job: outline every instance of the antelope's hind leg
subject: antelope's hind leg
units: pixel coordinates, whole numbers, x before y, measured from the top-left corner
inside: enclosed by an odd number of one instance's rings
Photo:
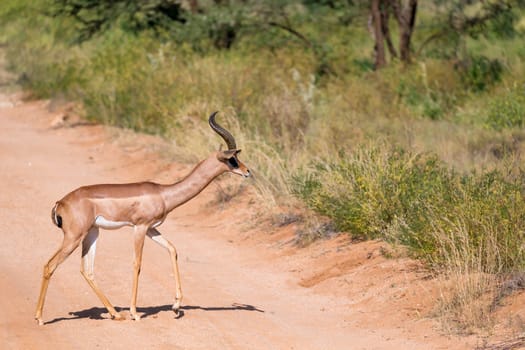
[[[64,237],[62,245],[48,261],[44,267],[43,275],[40,292],[35,317],[39,325],[43,325],[44,323],[42,319],[42,313],[46,295],[50,279],[57,267],[78,247],[80,239],[74,239],[75,235],[69,235],[64,231]]]
[[[87,282],[107,309],[113,319],[118,320],[123,320],[124,318],[121,314],[117,312],[113,306],[99,288],[95,281],[94,274],[94,266],[96,251],[96,245],[99,234],[99,228],[92,226],[88,232],[82,243],[82,250],[81,273]]]

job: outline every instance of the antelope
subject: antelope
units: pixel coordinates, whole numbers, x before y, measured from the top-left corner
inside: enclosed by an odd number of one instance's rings
[[[136,311],[138,280],[141,268],[143,247],[146,236],[168,250],[174,274],[175,284],[175,301],[172,308],[175,313],[179,312],[182,300],[182,292],[175,246],[162,236],[157,227],[161,225],[171,211],[195,197],[217,177],[227,171],[248,178],[251,171],[237,158],[241,150],[237,149],[235,140],[232,134],[215,122],[216,111],[209,116],[209,125],[226,143],[229,149],[216,151],[196,165],[191,172],[180,181],[167,185],[150,182],[143,182],[123,184],[99,184],[81,187],[71,192],[57,202],[52,209],[51,216],[53,223],[63,231],[63,241],[61,246],[45,264],[35,318],[39,325],[43,325],[42,312],[50,279],[57,267],[82,243],[81,264],[80,272],[108,311],[112,319],[119,320],[125,319],[113,306],[97,285],[94,276],[94,266],[96,246],[100,228],[112,230],[127,226],[133,227],[134,251],[133,278],[130,312],[131,318],[137,321],[141,318]]]

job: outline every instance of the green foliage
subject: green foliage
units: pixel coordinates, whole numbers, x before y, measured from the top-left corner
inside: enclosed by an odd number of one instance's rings
[[[432,91],[421,89],[423,87],[409,84],[402,80],[401,79],[398,89],[398,94],[408,106],[420,111],[421,115],[430,119],[435,120],[440,119],[444,112],[439,100],[438,99],[438,94]]]
[[[458,101],[464,97],[464,93],[461,89],[459,78],[453,74],[442,65],[433,60],[429,60],[425,63],[423,63],[418,67],[413,67],[403,76],[398,79],[395,89],[399,99],[417,115],[433,120],[441,119],[448,113],[452,112]],[[397,70],[393,74],[400,74]]]
[[[45,2],[30,3],[12,1],[11,7],[9,1],[0,13],[0,19],[12,25],[4,27],[3,32],[8,42],[6,53],[8,64],[8,68],[18,74],[20,83],[26,88],[30,90],[35,97],[49,97],[55,94],[75,89],[76,83],[86,78],[83,74],[83,63],[79,48],[69,48],[61,39],[65,39],[64,28],[64,23],[53,21],[47,17],[39,15],[45,6]]]
[[[413,245],[416,250],[425,250],[427,245],[426,240],[419,240],[415,233],[429,228],[429,223],[424,217],[424,205],[433,202],[446,205],[448,199],[442,197],[450,186],[452,174],[434,157],[420,155],[413,156],[400,149],[394,149],[388,152],[382,151],[380,147],[366,147],[362,146],[349,155],[341,154],[338,162],[316,166],[314,171],[294,177],[294,191],[312,208],[333,219],[339,230],[346,231],[358,238],[385,238],[385,234],[392,225],[403,225],[404,234],[396,238],[405,243]]]
[[[486,90],[500,80],[503,73],[503,64],[497,59],[490,59],[484,56],[471,56],[461,64],[458,67],[462,80],[465,87],[475,92],[478,92]]]
[[[161,107],[167,105],[172,101],[173,95],[169,94],[170,88],[166,84],[165,80],[156,75],[160,73],[155,68],[155,62],[148,61],[148,57],[140,46],[148,46],[148,37],[142,37],[137,40],[131,39],[124,33],[114,33],[114,35],[104,40],[86,64],[86,75],[92,77],[79,87],[78,93],[84,104],[88,118],[109,124],[144,131],[150,133],[165,133],[170,123],[170,115]]]
[[[490,28],[489,32],[494,34],[493,35],[498,38],[513,38],[516,34],[515,24],[519,17],[518,13],[510,9],[507,11],[503,11],[496,16],[490,23]]]
[[[525,128],[525,87],[522,82],[511,89],[506,91],[503,95],[498,96],[490,102],[486,123],[489,127],[496,130],[500,130],[508,128]]]
[[[168,0],[156,0],[134,1],[119,0],[113,1],[83,0],[52,0],[47,13],[53,17],[72,18],[76,20],[76,41],[81,42],[87,40],[100,33],[108,30],[118,24],[123,30],[137,34],[146,30],[151,30],[155,31],[166,30],[170,27],[171,22],[184,22],[184,11],[180,3]]]
[[[360,147],[350,154],[341,154],[336,160],[329,163],[315,163],[312,170],[300,172],[294,176],[294,192],[311,208],[332,219],[338,229],[349,232],[353,237],[365,239],[380,238],[400,243],[410,247],[414,254],[438,265],[446,264],[451,250],[460,245],[471,247],[472,260],[480,261],[484,271],[512,271],[525,265],[525,254],[520,243],[525,233],[520,223],[525,219],[525,202],[523,198],[525,176],[508,177],[497,171],[462,175],[452,171],[434,155],[414,154],[396,148],[392,149],[382,145]]]
[[[493,35],[497,37],[506,38],[511,37],[514,33],[514,23],[519,16],[519,8],[523,9],[525,5],[522,0],[504,0],[494,1],[472,0],[468,1],[462,0],[434,0],[434,2],[441,11],[448,17],[447,21],[449,29],[456,32],[461,35],[467,34],[473,37],[478,37],[482,35]]]

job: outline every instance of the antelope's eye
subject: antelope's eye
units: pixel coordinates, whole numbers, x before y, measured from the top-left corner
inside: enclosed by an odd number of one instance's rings
[[[236,157],[231,157],[233,158],[229,158],[228,161],[229,165],[234,168],[239,168],[239,165],[236,159],[234,158]]]

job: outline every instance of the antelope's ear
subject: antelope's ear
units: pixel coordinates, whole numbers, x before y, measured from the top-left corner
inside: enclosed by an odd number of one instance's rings
[[[218,151],[217,158],[221,161],[225,161],[235,156],[240,150],[233,149],[231,150]]]
[[[233,149],[228,149],[230,150],[223,151],[219,151],[219,153],[217,153],[217,159],[221,161],[225,161],[235,156],[235,150]]]

